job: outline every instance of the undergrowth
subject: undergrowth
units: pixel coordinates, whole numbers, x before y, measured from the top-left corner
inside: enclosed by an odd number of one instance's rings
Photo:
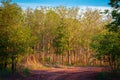
[[[102,72],[98,73],[98,74],[96,78],[96,80],[120,80],[120,73],[118,72]]]

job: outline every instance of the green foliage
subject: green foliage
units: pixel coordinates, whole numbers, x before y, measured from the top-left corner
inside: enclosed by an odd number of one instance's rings
[[[108,61],[110,65],[112,70],[114,70],[120,67],[117,66],[119,66],[119,62],[120,54],[119,55],[120,49],[120,38],[118,36],[119,34],[112,32],[105,32],[107,33],[102,33],[94,37],[91,43],[92,50],[93,48],[96,52],[96,56],[98,59]]]
[[[19,58],[19,56],[23,55],[32,49],[30,48],[35,44],[32,44],[36,38],[31,35],[31,30],[28,28],[24,26],[23,25],[23,18],[22,9],[16,4],[12,3],[8,1],[3,1],[1,6],[0,7],[1,15],[0,13],[1,17],[0,15],[0,21],[3,21],[0,24],[0,63],[1,61],[2,68],[6,68],[9,62],[10,65],[11,63],[11,67],[13,71],[14,71]]]
[[[119,5],[120,1],[118,0],[110,0],[109,5],[111,5],[111,7],[115,8],[119,8],[120,7],[120,3]]]
[[[101,33],[101,34],[98,35],[94,37],[91,43],[91,47],[94,48],[92,49],[96,51],[96,57],[99,59],[101,59],[109,62],[109,66],[110,66],[112,71],[113,71],[119,68],[120,64],[120,34],[119,36],[120,30],[120,26],[119,28],[120,23],[120,19],[119,6],[120,1],[118,0],[110,0],[110,3],[111,7],[114,7],[114,9],[111,14],[113,19],[113,20],[110,24],[106,25],[106,31]]]
[[[102,72],[98,73],[98,75],[96,76],[96,80],[120,80],[120,76],[119,75],[120,73],[116,73],[106,72]]]
[[[0,9],[0,66],[1,70],[3,68],[10,67],[11,65],[16,67],[17,63],[28,53],[38,53],[36,52],[41,53],[42,57],[40,55],[39,57],[39,61],[44,60],[42,61],[50,62],[54,63],[55,61],[54,57],[59,57],[59,61],[61,58],[61,63],[67,63],[65,59],[67,56],[69,62],[77,64],[81,61],[81,64],[84,64],[85,61],[91,63],[88,61],[92,60],[91,57],[91,53],[89,48],[89,44],[91,40],[91,37],[98,33],[102,31],[103,26],[107,23],[106,21],[102,21],[102,17],[99,10],[85,9],[87,10],[83,13],[78,14],[79,12],[79,8],[69,8],[62,6],[51,8],[42,7],[34,9],[28,8],[27,10],[23,11],[22,10],[17,4],[13,3],[9,0],[4,0],[1,2]],[[48,55],[48,58],[44,57]],[[60,54],[58,55],[53,55],[55,54]]]
[[[48,64],[50,61],[50,57],[46,57],[45,60]]]
[[[25,76],[29,76],[30,74],[30,70],[28,68],[24,68],[21,70],[22,72]]]
[[[6,78],[12,75],[12,71],[9,69],[8,68],[0,70],[0,79],[5,80],[5,78]]]
[[[106,72],[101,72],[97,75],[96,80],[110,80],[111,78],[110,73]]]
[[[62,54],[66,51],[67,47],[67,38],[68,40],[66,32],[66,27],[64,23],[63,24],[63,20],[60,24],[61,25],[57,28],[56,32],[57,30],[57,35],[54,40],[54,46],[56,47],[55,52],[57,54]]]
[[[100,34],[98,35],[93,38],[92,43],[91,45],[93,49],[95,49],[96,52],[97,50],[97,55],[103,56],[104,54],[104,56],[107,55],[112,55],[116,56],[114,55],[118,56],[116,55],[120,56],[119,54],[120,48],[120,40],[118,36],[118,34],[111,32],[112,33],[106,32],[108,33]]]
[[[109,30],[110,31],[120,32],[120,9],[119,11],[120,7],[120,1],[118,0],[110,0],[109,6],[110,5],[112,8],[113,6],[113,9],[111,13],[113,21],[109,24],[106,26]]]

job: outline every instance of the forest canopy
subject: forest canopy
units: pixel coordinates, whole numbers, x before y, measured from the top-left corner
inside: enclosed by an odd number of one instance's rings
[[[118,61],[120,48],[120,44],[118,44],[120,40],[118,24],[120,20],[119,11],[117,10],[113,10],[112,13],[113,14],[101,12],[100,10],[88,8],[83,12],[78,8],[74,7],[70,8],[63,6],[53,7],[55,8],[47,7],[41,7],[33,9],[31,8],[24,10],[18,5],[16,3],[12,3],[11,0],[4,0],[1,2],[0,9],[0,70],[10,68],[13,72],[17,69],[18,69],[20,65],[25,66],[32,68],[34,68],[41,65],[37,65],[37,63],[40,64],[48,64],[55,65],[60,64],[64,65],[85,66],[97,66],[104,65],[104,66],[108,65],[108,62],[104,62],[103,58],[109,55],[114,55],[114,57],[113,61]],[[117,2],[110,2],[111,6],[117,8],[115,9],[119,9],[119,6],[115,4]],[[100,59],[102,56],[102,59],[98,60],[94,56],[97,54]],[[90,43],[91,44],[93,49],[91,49]],[[112,19],[113,17],[114,21],[112,23]]]

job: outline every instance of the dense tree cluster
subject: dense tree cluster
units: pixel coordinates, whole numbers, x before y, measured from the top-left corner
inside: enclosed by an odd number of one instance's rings
[[[0,6],[0,69],[10,68],[10,66],[13,71],[18,67],[16,66],[20,60],[24,58],[23,54],[24,55],[26,55],[29,53],[34,53],[36,58],[39,63],[48,64],[46,63],[53,64],[62,64],[67,65],[65,64],[74,65],[84,65],[82,66],[88,65],[92,65],[90,66],[97,65],[104,65],[106,64],[102,61],[98,61],[93,57],[95,53],[92,49],[91,51],[90,45],[92,37],[100,33],[104,33],[106,30],[104,26],[110,22],[111,20],[110,16],[108,15],[104,18],[100,11],[101,10],[95,10],[87,8],[83,13],[79,8],[69,8],[61,6],[52,8],[47,7],[42,7],[34,9],[29,8],[23,11],[17,4],[12,3],[8,0],[5,1],[4,0]],[[105,34],[110,33],[108,32],[104,34],[105,36],[100,36],[100,42],[102,38],[103,39],[101,43],[102,44],[106,43],[108,41],[109,44],[113,42],[115,42],[116,43],[112,46],[118,47],[117,42],[118,44],[119,40],[116,40],[117,34],[118,33],[112,33],[107,36]],[[108,48],[107,44],[105,44],[103,48],[107,50],[106,55],[110,51],[106,49]],[[114,51],[117,48],[111,49],[114,53]],[[112,37],[112,42],[111,40]]]
[[[33,45],[30,44],[33,43],[31,39],[32,37],[33,39],[32,33],[31,35],[31,30],[27,27],[23,26],[24,24],[24,19],[22,10],[17,4],[13,4],[8,1],[5,2],[2,2],[2,5],[0,7],[0,69],[6,68],[10,66],[11,66],[12,71],[14,71],[16,69],[16,65],[22,55],[24,55],[24,53],[28,53],[28,52]],[[35,41],[35,38],[34,39]]]
[[[120,69],[120,0],[110,0],[110,3],[109,3],[113,9],[111,13],[112,17],[112,22],[106,25],[106,29],[101,33],[93,38],[91,45],[93,49],[97,52],[96,55],[98,59],[101,59],[105,61],[109,62],[109,65],[112,71],[114,71]]]

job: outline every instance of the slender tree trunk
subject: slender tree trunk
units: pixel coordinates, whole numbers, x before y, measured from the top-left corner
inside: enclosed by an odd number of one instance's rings
[[[70,50],[68,50],[68,65],[72,64],[71,63],[70,58]]]
[[[53,63],[55,63],[55,58],[54,57],[55,55],[53,53]]]
[[[42,35],[42,60],[44,64],[45,59],[45,55],[44,48],[45,50],[44,43],[44,35]]]
[[[5,61],[4,64],[4,69],[8,68],[7,67],[7,61]]]
[[[60,55],[56,54],[56,59],[55,59],[57,64],[59,64],[59,56]]]
[[[63,54],[61,55],[62,59],[62,66],[63,64]]]
[[[12,63],[11,68],[13,74],[15,71],[15,58],[13,54],[12,56]]]
[[[113,63],[111,59],[111,56],[109,56],[108,59],[110,67],[112,72],[114,71]]]
[[[76,64],[76,55],[75,50],[73,50],[74,56],[74,64]]]
[[[71,63],[70,58],[70,50],[68,49],[68,56],[67,54],[68,58],[68,65],[72,64]],[[68,48],[71,48],[70,47],[70,41],[68,41]]]

